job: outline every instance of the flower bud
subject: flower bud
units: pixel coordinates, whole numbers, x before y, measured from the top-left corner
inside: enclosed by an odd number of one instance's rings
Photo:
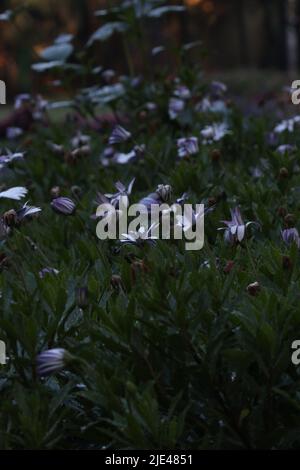
[[[74,202],[69,198],[65,197],[57,197],[51,202],[51,206],[54,211],[60,214],[65,215],[71,215],[75,212],[76,208],[76,206]]]
[[[165,185],[161,184],[157,186],[156,193],[159,195],[163,202],[166,202],[170,200],[171,199],[172,191],[172,187],[169,185]]]
[[[279,177],[280,179],[284,179],[288,178],[289,174],[289,172],[287,168],[286,167],[282,167],[281,169],[280,167],[279,173]]]
[[[257,296],[261,289],[260,285],[257,281],[252,283],[247,286],[247,292],[252,296]]]
[[[5,223],[8,227],[12,227],[12,226],[16,225],[17,221],[18,221],[18,217],[16,211],[13,209],[11,209],[3,214],[3,219]]]
[[[110,284],[112,288],[116,290],[120,290],[123,286],[122,283],[122,279],[120,275],[114,274],[111,277]]]
[[[290,214],[287,214],[284,218],[284,222],[287,227],[294,227],[295,223],[295,217],[294,215],[289,213]]]
[[[59,186],[55,186],[51,188],[50,193],[52,198],[58,198],[60,195],[60,188]]]

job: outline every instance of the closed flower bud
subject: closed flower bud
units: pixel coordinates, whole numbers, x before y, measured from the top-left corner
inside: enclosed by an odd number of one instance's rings
[[[171,199],[172,191],[172,187],[169,185],[165,185],[161,184],[157,186],[156,192],[160,197],[163,202],[166,202],[170,200]]]
[[[38,355],[36,360],[37,368],[37,372],[38,376],[42,377],[50,375],[63,369],[66,365],[72,358],[72,357],[65,349],[61,348],[55,348],[47,350],[42,352]]]
[[[299,249],[300,247],[300,237],[297,229],[295,228],[290,228],[283,230],[281,233],[283,241],[288,245],[295,243]]]
[[[286,167],[282,167],[281,169],[280,167],[279,173],[279,177],[280,179],[284,179],[288,178],[289,174],[289,172],[287,168]]]
[[[59,186],[55,186],[51,188],[50,193],[52,198],[58,198],[60,195],[60,188]]]
[[[261,289],[260,285],[257,281],[252,283],[247,286],[247,292],[252,296],[257,296]]]
[[[122,288],[123,287],[122,280],[121,276],[116,274],[113,274],[111,277],[110,284],[113,289],[118,290]]]
[[[68,215],[72,215],[76,211],[76,206],[74,202],[69,198],[65,197],[59,197],[54,199],[51,203],[51,206],[54,211],[60,214],[70,216]]]
[[[131,133],[129,132],[121,126],[119,125],[117,125],[113,130],[110,137],[109,138],[109,145],[113,145],[119,143],[121,143],[126,141],[131,138]]]
[[[12,227],[12,226],[16,225],[16,224],[18,220],[17,214],[15,210],[13,209],[8,211],[3,214],[3,219],[5,223],[8,227]]]
[[[148,268],[143,260],[136,260],[131,263],[131,277],[132,283],[135,283],[139,275],[142,274],[149,272],[149,268]]]
[[[295,216],[292,214],[287,214],[284,218],[284,222],[287,227],[293,227],[295,224]]]

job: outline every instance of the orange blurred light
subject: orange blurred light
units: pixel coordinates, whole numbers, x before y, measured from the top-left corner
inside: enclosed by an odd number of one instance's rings
[[[213,1],[209,0],[185,0],[185,4],[186,3],[188,7],[200,6],[203,11],[208,14],[212,13],[214,10],[214,5]]]
[[[185,0],[185,2],[188,6],[192,7],[198,5],[199,5],[204,1],[202,0]]]
[[[208,14],[213,12],[214,10],[214,6],[213,2],[210,1],[206,1],[202,6],[203,11]]]

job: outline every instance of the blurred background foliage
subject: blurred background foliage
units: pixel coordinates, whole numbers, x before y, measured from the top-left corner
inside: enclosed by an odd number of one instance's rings
[[[298,67],[300,56],[298,44],[300,36],[299,31],[300,2],[296,0],[185,0],[168,3],[181,5],[185,4],[187,11],[182,15],[172,14],[168,15],[163,19],[162,28],[156,28],[156,20],[144,26],[143,33],[149,44],[163,44],[171,49],[182,43],[201,39],[203,46],[201,57],[198,49],[192,52],[194,61],[201,60],[206,69],[213,72],[228,69],[232,72],[243,69],[268,69],[294,72]],[[0,78],[8,83],[8,93],[10,98],[17,93],[40,88],[41,78],[31,71],[30,65],[40,50],[52,42],[59,33],[66,32],[75,34],[77,46],[84,48],[92,32],[97,29],[103,20],[94,15],[95,10],[121,3],[115,0],[44,0],[2,0],[0,14],[8,9],[17,9],[18,13],[12,22],[0,22]],[[101,65],[108,68],[113,67],[119,72],[127,72],[120,35],[114,35],[110,41],[96,45]],[[131,44],[131,56],[141,72],[146,68],[137,42]],[[155,60],[165,64],[167,60],[170,66],[177,64],[171,54],[161,54]],[[202,52],[209,51],[209,55]],[[153,60],[150,54],[149,61]]]

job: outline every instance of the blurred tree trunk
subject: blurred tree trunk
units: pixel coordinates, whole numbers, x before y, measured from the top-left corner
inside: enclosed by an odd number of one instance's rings
[[[287,17],[286,0],[261,0],[262,7],[264,8],[264,18],[265,40],[265,48],[262,60],[262,67],[275,67],[284,70],[287,68]]]
[[[287,4],[286,0],[278,0],[274,3],[278,3],[279,14],[278,37],[278,64],[280,69],[286,70],[288,65],[287,60]]]
[[[92,29],[92,25],[94,17],[94,11],[97,9],[93,2],[89,1],[76,0],[71,2],[76,4],[74,9],[74,5],[71,5],[72,11],[76,10],[77,15],[78,19],[78,38],[84,45],[87,41],[91,33]]]
[[[296,22],[297,15],[296,8],[297,4],[297,0],[288,0],[287,3],[287,67],[290,72],[293,73],[297,70],[298,55],[298,43],[297,20]]]
[[[241,65],[249,65],[249,56],[248,45],[246,25],[245,18],[245,4],[244,0],[235,0],[234,7],[236,12],[237,28],[239,40],[240,58]]]
[[[296,16],[295,21],[296,19],[296,25],[298,44],[298,55],[297,53],[298,59],[297,64],[299,68],[300,66],[300,0],[296,0]]]

